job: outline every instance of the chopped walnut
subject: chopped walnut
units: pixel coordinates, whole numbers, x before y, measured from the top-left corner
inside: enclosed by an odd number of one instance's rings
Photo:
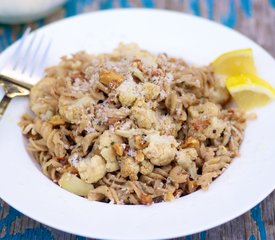
[[[144,161],[144,155],[141,150],[138,150],[136,153],[135,158],[136,162],[140,162]]]
[[[146,195],[142,194],[140,198],[141,203],[145,205],[149,205],[153,203],[153,200],[151,196],[150,195]]]
[[[175,197],[172,192],[168,192],[164,194],[164,201],[171,201],[175,199]]]
[[[136,135],[134,136],[135,148],[138,149],[142,149],[146,148],[149,144],[141,135]]]
[[[123,81],[123,76],[120,74],[112,70],[101,70],[99,77],[99,81],[103,84],[111,89],[114,89],[118,87]]]
[[[59,115],[55,115],[51,117],[49,121],[49,123],[53,125],[54,126],[63,125],[65,124],[65,120]]]
[[[116,155],[121,156],[123,155],[124,150],[122,146],[122,144],[120,144],[116,143],[112,145],[113,150],[115,151]]]
[[[188,137],[180,146],[182,148],[188,148],[192,147],[190,148],[195,148],[199,147],[199,141],[196,139],[192,137]]]

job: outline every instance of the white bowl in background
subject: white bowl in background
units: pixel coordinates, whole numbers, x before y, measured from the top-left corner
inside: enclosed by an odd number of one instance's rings
[[[14,24],[32,21],[32,20],[36,20],[44,17],[50,14],[67,1],[68,0],[0,0],[0,23]]]

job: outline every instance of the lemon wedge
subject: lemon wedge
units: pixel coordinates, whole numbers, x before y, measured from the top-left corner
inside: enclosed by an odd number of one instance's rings
[[[243,49],[227,52],[221,55],[215,60],[212,63],[213,70],[216,74],[231,75],[229,76],[245,73],[249,73],[254,74],[256,73],[256,69],[253,56],[252,49],[248,48],[247,49]]]
[[[261,107],[266,105],[275,99],[275,88],[270,84],[256,75],[245,73],[247,74],[242,74],[228,77],[226,80],[226,86],[231,95],[240,108],[244,110],[250,110],[257,107]]]

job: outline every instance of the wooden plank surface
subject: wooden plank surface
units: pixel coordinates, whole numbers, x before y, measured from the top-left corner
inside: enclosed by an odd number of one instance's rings
[[[100,9],[116,8],[123,7],[139,7],[168,9],[183,12],[189,13],[211,19],[238,30],[258,43],[262,46],[274,57],[275,55],[275,0],[170,0],[117,0],[113,1],[109,0],[96,1],[88,0],[70,0],[64,7],[45,19],[30,23],[33,28],[37,28],[49,23],[66,17],[85,12],[89,12]],[[237,218],[216,228],[190,236],[179,238],[189,240],[207,240],[205,239],[222,240],[241,239],[254,240],[258,239],[265,240],[275,240],[275,191],[261,203],[248,212]],[[0,199],[0,239],[80,239],[86,239],[50,228],[31,219],[25,216],[11,207]],[[0,52],[22,35],[26,25],[18,25],[12,26],[0,24]]]

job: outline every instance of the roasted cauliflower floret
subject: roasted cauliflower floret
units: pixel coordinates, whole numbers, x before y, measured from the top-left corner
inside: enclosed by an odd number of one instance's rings
[[[176,157],[177,163],[181,166],[190,174],[193,179],[196,179],[197,177],[197,170],[195,161],[198,156],[196,149],[192,148],[185,148],[187,149],[183,149],[177,152]]]
[[[99,149],[102,150],[104,148],[111,147],[113,144],[118,143],[123,143],[122,139],[121,137],[117,135],[113,132],[109,130],[107,130],[103,132],[100,136],[98,140],[99,140]]]
[[[132,115],[133,119],[140,129],[141,128],[149,129],[151,128],[154,126],[155,126],[157,119],[156,114],[153,110],[140,107],[133,107],[132,110]]]
[[[135,181],[139,178],[138,177],[137,175],[140,169],[139,165],[135,161],[132,157],[129,157],[122,159],[120,168],[122,178],[123,177],[128,177],[131,179],[129,180]]]
[[[212,117],[210,120],[210,122],[209,126],[205,129],[204,128],[203,133],[207,138],[214,139],[218,138],[224,130],[226,126],[226,123],[222,120],[221,120],[216,117]]]
[[[118,136],[111,131],[107,130],[99,137],[98,142],[98,148],[101,155],[106,161],[106,170],[107,172],[111,172],[115,171],[119,169],[119,166],[116,157],[116,153],[112,146],[115,144],[119,144],[123,143],[122,138],[119,136]]]
[[[138,85],[132,80],[125,80],[117,89],[118,93],[118,97],[120,102],[123,106],[132,106],[135,101],[138,97],[139,96]]]
[[[161,116],[159,117],[160,121],[159,122],[156,126],[156,130],[157,130],[161,133],[159,134],[167,135],[171,135],[175,137],[177,136],[179,130],[181,129],[182,125],[181,123],[175,121],[172,116],[166,115],[168,116]]]
[[[143,149],[143,152],[148,159],[150,159],[151,163],[158,166],[164,166],[171,163],[174,159],[176,154],[176,148],[178,144],[174,137],[165,135],[160,136],[159,133],[148,134],[148,139],[149,145],[147,148]]]
[[[85,95],[82,97],[77,99],[71,98],[73,97],[61,96],[59,99],[59,105],[58,103],[59,108],[59,112],[62,117],[68,122],[73,123],[78,123],[82,120],[88,119],[89,115],[87,111],[88,110],[92,108],[95,102],[89,95]]]
[[[220,114],[220,109],[219,105],[216,104],[211,102],[205,102],[207,103],[202,103],[195,106],[192,106],[188,108],[189,122],[189,136],[193,136],[194,137],[201,141],[205,141],[207,138],[214,139],[220,137],[221,133],[222,133],[226,126],[226,124],[223,120],[219,119]]]
[[[88,183],[94,183],[96,182],[105,176],[106,172],[106,164],[105,160],[101,157],[97,155],[96,155],[92,157],[93,158],[88,157],[80,161],[77,165],[77,169],[82,180],[83,180]]]
[[[107,163],[106,164],[106,170],[107,172],[111,172],[115,171],[119,169],[119,167],[118,163],[116,159],[116,156],[113,149],[109,147],[110,148],[105,148],[100,151],[101,156],[105,159]]]
[[[209,102],[205,102],[207,103],[196,105],[197,106],[192,106],[188,108],[188,112],[189,114],[192,118],[196,118],[202,115],[210,117],[214,116],[218,116],[220,112],[219,108],[216,104]]]
[[[226,122],[222,120],[215,116],[209,118],[208,116],[204,117],[205,116],[196,118],[190,120],[190,127],[189,125],[188,135],[196,138],[201,141],[205,141],[207,138],[211,139],[215,139],[219,138],[226,127],[227,126]]]
[[[150,161],[144,160],[146,161],[142,161],[141,164],[140,169],[140,173],[145,174],[143,175],[147,175],[149,174],[153,171],[154,167],[154,166]]]
[[[146,100],[152,100],[157,98],[160,93],[160,87],[158,85],[148,82],[147,82],[143,84],[143,89],[144,95]]]

